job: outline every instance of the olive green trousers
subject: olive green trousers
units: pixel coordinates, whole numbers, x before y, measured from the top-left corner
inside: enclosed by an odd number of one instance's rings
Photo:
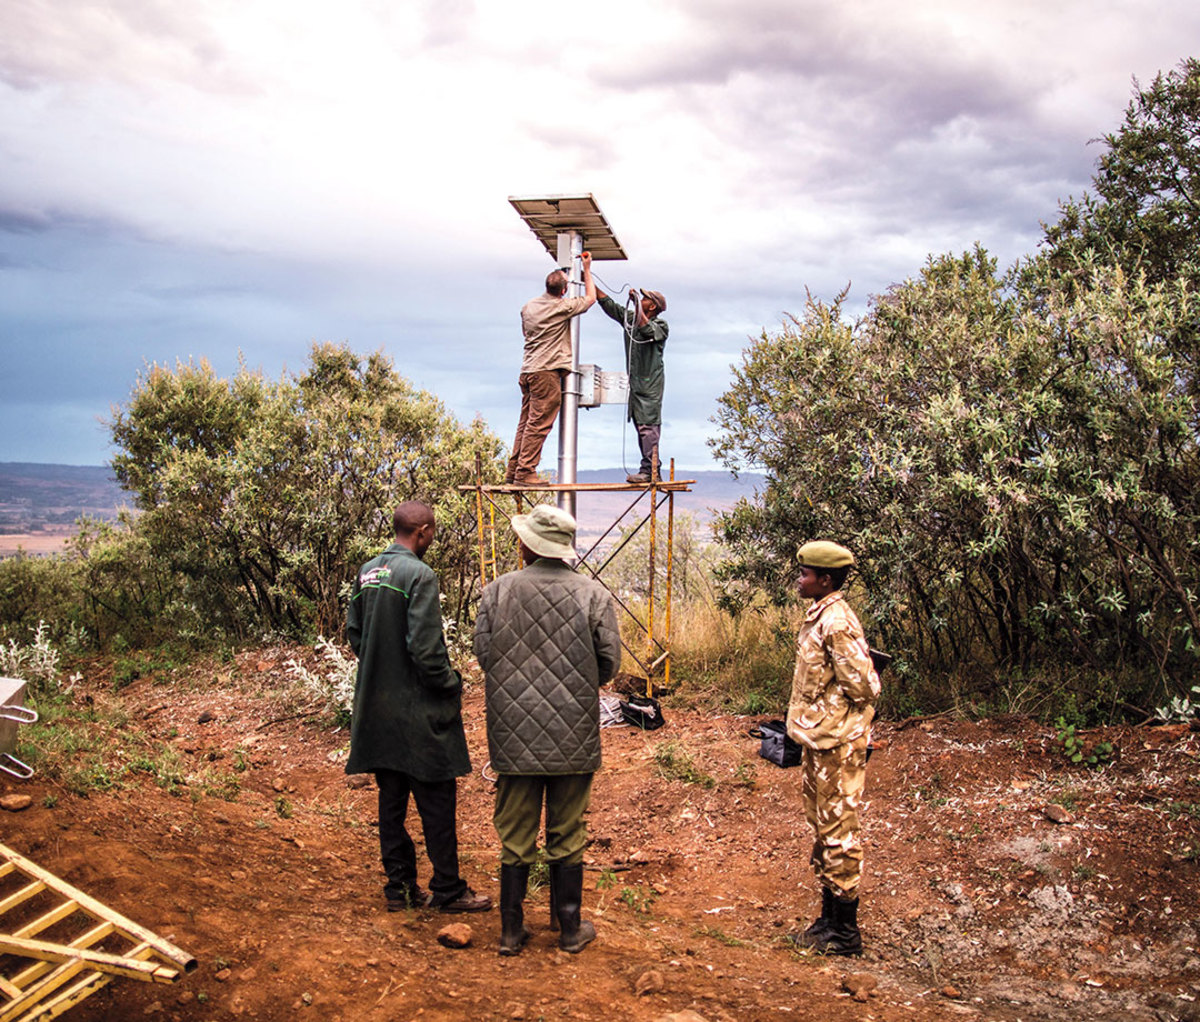
[[[581,863],[586,842],[586,824],[583,818],[589,804],[593,773],[561,775],[498,775],[493,821],[502,844],[501,862],[504,866],[533,865],[537,862],[538,839],[544,801],[545,813],[545,852],[547,862],[573,865]]]

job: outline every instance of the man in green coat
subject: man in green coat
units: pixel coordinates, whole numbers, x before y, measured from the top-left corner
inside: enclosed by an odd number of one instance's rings
[[[625,355],[630,391],[627,416],[635,423],[641,454],[639,471],[629,475],[626,480],[631,483],[648,483],[660,460],[658,456],[662,418],[662,405],[665,378],[664,363],[664,350],[668,335],[668,324],[660,316],[666,311],[666,299],[660,291],[644,290],[639,297],[636,290],[631,291],[633,302],[628,310],[597,287],[597,300],[604,313],[624,326]]]
[[[437,532],[431,507],[413,500],[398,506],[393,517],[394,543],[358,571],[347,615],[347,637],[359,660],[351,724],[351,748],[346,767],[347,774],[374,772],[379,792],[379,833],[388,911],[430,905],[448,913],[490,910],[491,899],[473,892],[459,874],[456,826],[457,778],[471,773],[461,714],[461,677],[451,666],[444,639],[436,574],[422,561]],[[410,793],[417,804],[433,874],[428,895],[418,887],[415,846],[405,826]]]

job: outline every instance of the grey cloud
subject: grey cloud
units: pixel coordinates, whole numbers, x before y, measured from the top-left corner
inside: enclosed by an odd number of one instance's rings
[[[7,233],[16,233],[23,234],[44,232],[53,228],[53,220],[43,211],[0,207],[0,234]]]
[[[62,229],[83,234],[121,235],[134,233],[130,227],[113,219],[75,211],[57,208],[19,208],[0,205],[0,234],[50,234]]]
[[[549,124],[530,119],[524,126],[524,133],[549,149],[553,149],[559,158],[566,153],[572,154],[577,172],[587,172],[611,164],[617,157],[619,146],[615,140],[587,125],[575,125],[571,123]]]
[[[225,63],[226,52],[217,34],[206,21],[202,6],[163,0],[60,0],[51,6],[17,0],[4,5],[0,20],[0,81],[18,90],[32,90],[63,82],[117,81],[127,84],[143,82],[148,67],[155,78],[188,82],[198,88],[216,91],[245,91],[245,80]]]
[[[456,45],[469,37],[472,22],[475,12],[475,0],[424,0],[422,5],[426,23],[425,45],[432,47],[444,47]]]

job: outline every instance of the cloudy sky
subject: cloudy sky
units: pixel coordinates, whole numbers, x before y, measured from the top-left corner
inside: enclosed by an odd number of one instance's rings
[[[595,267],[611,292],[631,283],[666,293],[671,327],[663,453],[685,468],[712,468],[705,442],[715,404],[748,338],[803,307],[805,289],[829,299],[849,283],[852,306],[918,270],[928,255],[983,244],[1005,265],[1033,248],[1060,200],[1085,189],[1100,149],[1088,141],[1118,126],[1133,86],[1196,52],[1200,7],[1190,0],[1007,0],[1003,3],[767,0],[613,0],[597,5],[508,0],[2,0],[0,21],[0,460],[100,464],[112,456],[102,420],[127,397],[145,365],[206,357],[224,374],[243,360],[271,376],[302,368],[312,341],[346,341],[359,352],[385,348],[402,374],[438,395],[461,419],[480,414],[508,441],[516,421],[520,306],[537,293],[552,262],[506,202],[509,195],[593,192],[631,258]],[[636,463],[636,442],[615,406],[581,413],[580,468]],[[583,320],[583,360],[618,368],[619,330],[596,309]]]

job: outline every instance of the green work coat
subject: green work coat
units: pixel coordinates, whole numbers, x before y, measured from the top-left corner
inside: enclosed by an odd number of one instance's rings
[[[351,723],[351,751],[345,770],[352,774],[384,769],[399,771],[423,781],[448,780],[471,773],[461,714],[461,678],[450,664],[443,633],[437,580],[434,572],[406,547],[395,543],[358,570],[347,615],[347,637],[359,660]]]
[[[626,368],[629,376],[630,394],[628,405],[628,418],[638,425],[659,425],[662,421],[662,404],[665,380],[663,353],[669,330],[667,322],[656,316],[640,327],[626,327],[624,307],[606,295],[597,300],[606,315],[625,326],[625,344]]]

